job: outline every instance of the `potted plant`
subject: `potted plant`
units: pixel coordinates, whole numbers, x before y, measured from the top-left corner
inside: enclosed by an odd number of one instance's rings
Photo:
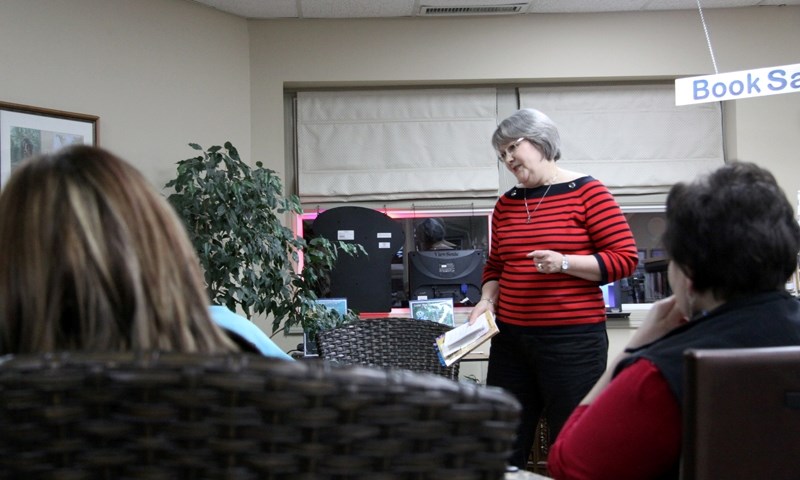
[[[167,197],[184,222],[202,265],[211,301],[235,311],[238,307],[248,318],[255,314],[268,314],[273,316],[272,333],[300,324],[308,335],[314,335],[317,331],[354,320],[357,316],[351,310],[343,316],[316,303],[317,289],[326,279],[340,253],[353,254],[366,253],[360,245],[329,241],[321,237],[306,241],[281,222],[287,213],[300,215],[302,211],[299,199],[295,195],[284,196],[282,182],[279,176],[258,161],[254,169],[241,160],[237,150],[229,141],[222,146],[213,146],[205,150],[197,144],[189,145],[203,154],[177,162],[177,176],[165,185],[175,191]],[[303,274],[296,269],[303,251]]]

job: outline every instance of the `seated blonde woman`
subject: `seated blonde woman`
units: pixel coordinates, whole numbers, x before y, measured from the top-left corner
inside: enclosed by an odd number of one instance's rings
[[[17,168],[0,195],[0,353],[34,353],[63,350],[121,351],[147,349],[184,352],[223,353],[250,349],[251,345],[238,334],[229,335],[212,321],[199,263],[181,223],[169,205],[131,165],[105,150],[86,146],[72,146],[54,153],[29,159]]]

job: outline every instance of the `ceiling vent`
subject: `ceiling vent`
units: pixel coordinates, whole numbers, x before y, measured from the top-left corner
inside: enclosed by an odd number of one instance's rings
[[[420,16],[446,16],[469,15],[489,15],[516,14],[520,13],[527,3],[517,3],[513,4],[489,5],[459,6],[420,6]]]

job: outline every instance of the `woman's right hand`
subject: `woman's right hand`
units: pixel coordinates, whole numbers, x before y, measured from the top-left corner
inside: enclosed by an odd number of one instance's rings
[[[650,343],[664,336],[671,331],[688,321],[685,316],[678,307],[675,296],[673,295],[654,303],[647,316],[628,343],[627,348],[637,348]]]
[[[495,315],[495,303],[499,295],[499,284],[497,280],[492,280],[485,283],[482,288],[481,292],[481,296],[479,300],[475,305],[468,318],[468,322],[471,326],[479,316],[485,312],[488,311]]]
[[[468,323],[473,324],[478,317],[482,314],[488,310],[494,314],[493,306],[488,300],[482,299],[476,304],[470,313],[468,319]]]

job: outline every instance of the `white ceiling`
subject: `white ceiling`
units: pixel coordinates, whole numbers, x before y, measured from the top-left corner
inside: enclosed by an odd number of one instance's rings
[[[246,18],[259,19],[290,18],[342,18],[438,16],[557,13],[638,11],[673,10],[697,10],[698,0],[469,0],[193,0],[214,8]],[[703,9],[763,6],[800,5],[800,0],[700,0]]]

